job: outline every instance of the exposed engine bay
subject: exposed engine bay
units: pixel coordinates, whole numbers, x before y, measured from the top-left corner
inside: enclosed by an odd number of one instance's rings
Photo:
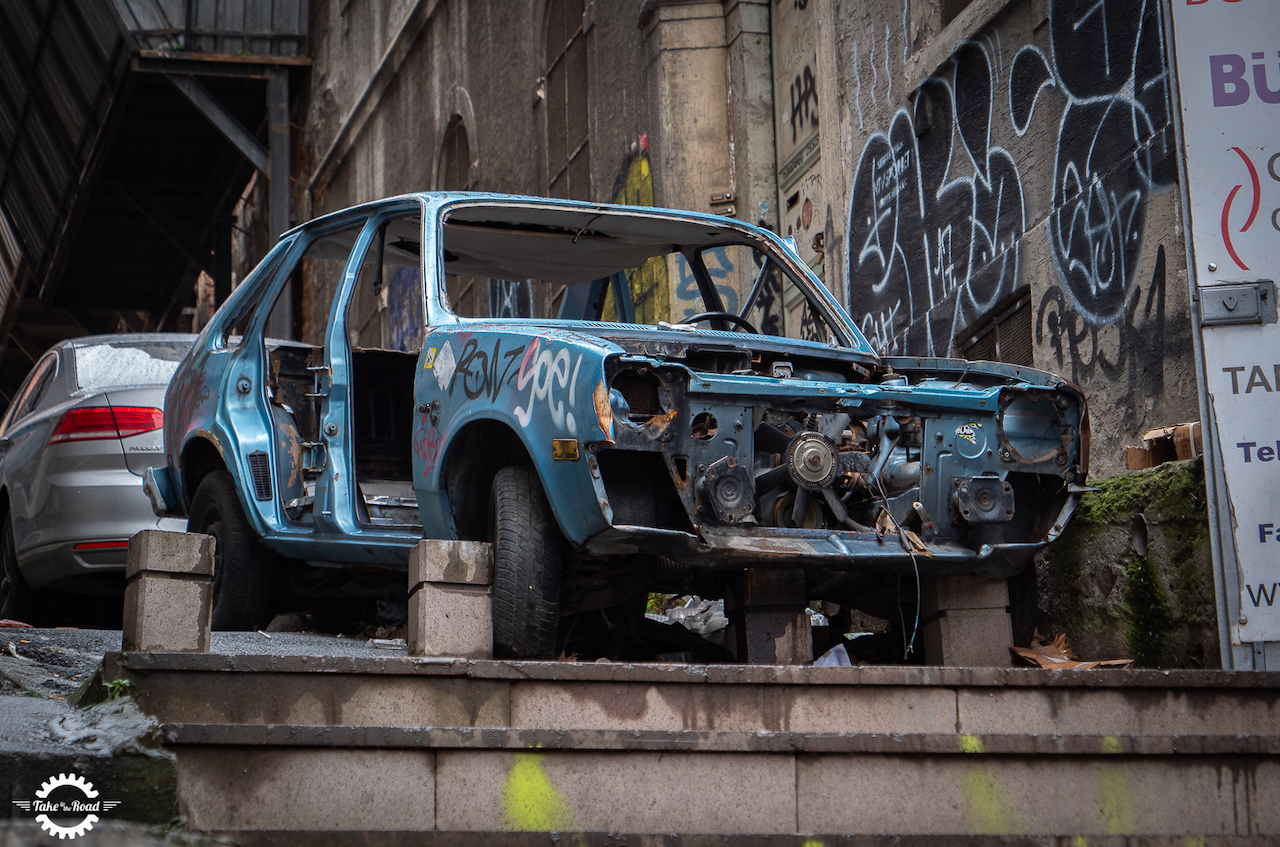
[[[946,360],[884,359],[884,372],[872,373],[859,364],[708,351],[704,348],[666,361],[629,356],[617,362],[609,383],[615,442],[599,446],[597,456],[615,528],[642,533],[644,528],[696,537],[699,543],[682,544],[668,534],[664,553],[690,567],[742,567],[742,555],[755,551],[764,559],[790,559],[793,567],[896,570],[934,566],[938,572],[1010,575],[1060,529],[1073,508],[1087,471],[1087,420],[1083,398],[1074,387],[1046,373],[1004,365]],[[807,555],[823,544],[847,555]]]

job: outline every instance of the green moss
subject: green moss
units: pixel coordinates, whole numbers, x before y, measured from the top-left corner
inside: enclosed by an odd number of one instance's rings
[[[1218,646],[1203,464],[1199,459],[1094,481],[1097,490],[1084,495],[1075,515],[1060,538],[1041,555],[1037,568],[1040,597],[1036,625],[1045,636],[1064,632],[1083,657],[1094,658],[1128,648],[1137,665],[1147,667],[1209,667],[1217,665]]]
[[[1133,513],[1141,511],[1158,520],[1193,518],[1205,515],[1206,502],[1203,460],[1199,458],[1193,460],[1166,463],[1154,468],[1091,481],[1090,485],[1099,490],[1085,494],[1073,520],[1085,524],[1102,524],[1127,521]]]
[[[1157,566],[1148,554],[1130,561],[1126,568],[1125,610],[1128,618],[1127,637],[1136,665],[1142,667],[1164,667],[1167,648],[1167,639],[1173,623],[1169,610],[1166,594]]]

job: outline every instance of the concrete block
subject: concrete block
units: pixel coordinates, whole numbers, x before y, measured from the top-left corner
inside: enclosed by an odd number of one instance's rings
[[[941,612],[939,617],[925,624],[921,630],[926,664],[956,667],[1008,667],[1011,663],[1009,648],[1013,641],[1010,617],[1002,608],[997,610],[963,609]]]
[[[461,750],[437,752],[436,826],[441,830],[467,831],[510,830],[547,830],[650,834],[669,833],[717,833],[790,834],[795,832],[795,764],[792,755],[747,753],[736,755],[693,752],[518,752]]]
[[[566,729],[681,730],[742,732],[772,731],[879,734],[950,734],[956,730],[955,692],[944,688],[858,686],[782,685],[585,682],[523,682],[513,685],[510,696],[510,726]]]
[[[425,539],[419,542],[410,552],[409,565],[409,589],[423,582],[434,582],[458,584],[487,585],[492,584],[492,560],[491,545],[484,542]]]
[[[1005,609],[1009,604],[1007,581],[1003,579],[977,576],[948,576],[922,579],[921,584],[921,614],[927,616],[939,611],[958,609]]]
[[[208,652],[210,643],[214,538],[207,535],[146,530],[138,533],[131,539],[127,556],[123,624],[123,647],[124,651],[181,652]]]
[[[129,579],[144,571],[158,573],[212,576],[215,539],[211,536],[195,533],[170,532],[157,530],[144,530],[135,534],[130,540],[127,553],[125,577]]]
[[[435,814],[434,754],[429,751],[379,749],[185,748],[176,749],[180,811],[194,830],[420,831],[433,829]]]
[[[747,664],[806,664],[812,661],[812,639],[808,615],[803,611],[797,613],[794,607],[778,608],[749,606],[742,609],[742,618],[745,629],[746,659]]]
[[[492,590],[487,586],[425,582],[419,582],[410,594],[407,627],[407,639],[411,656],[443,656],[467,658],[492,658]]]

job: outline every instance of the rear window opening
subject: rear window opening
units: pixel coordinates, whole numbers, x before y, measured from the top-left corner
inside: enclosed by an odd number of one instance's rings
[[[190,343],[149,343],[130,342],[101,344],[73,348],[76,388],[97,390],[131,385],[167,385],[190,346]]]

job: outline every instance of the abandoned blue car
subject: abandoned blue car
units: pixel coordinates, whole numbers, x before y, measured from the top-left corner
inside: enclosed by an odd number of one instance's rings
[[[406,195],[331,214],[289,231],[221,307],[178,369],[165,400],[165,466],[152,469],[146,483],[158,513],[187,517],[190,530],[216,535],[215,626],[253,628],[268,620],[278,597],[335,596],[405,569],[409,549],[421,538],[494,540],[494,646],[498,655],[549,659],[571,643],[575,619],[639,608],[650,590],[732,597],[753,574],[784,575],[799,603],[822,598],[856,606],[876,575],[1013,574],[1063,528],[1086,482],[1088,439],[1085,400],[1073,386],[1047,373],[1003,364],[879,357],[834,297],[780,237],[733,219],[691,212],[486,194]]]

